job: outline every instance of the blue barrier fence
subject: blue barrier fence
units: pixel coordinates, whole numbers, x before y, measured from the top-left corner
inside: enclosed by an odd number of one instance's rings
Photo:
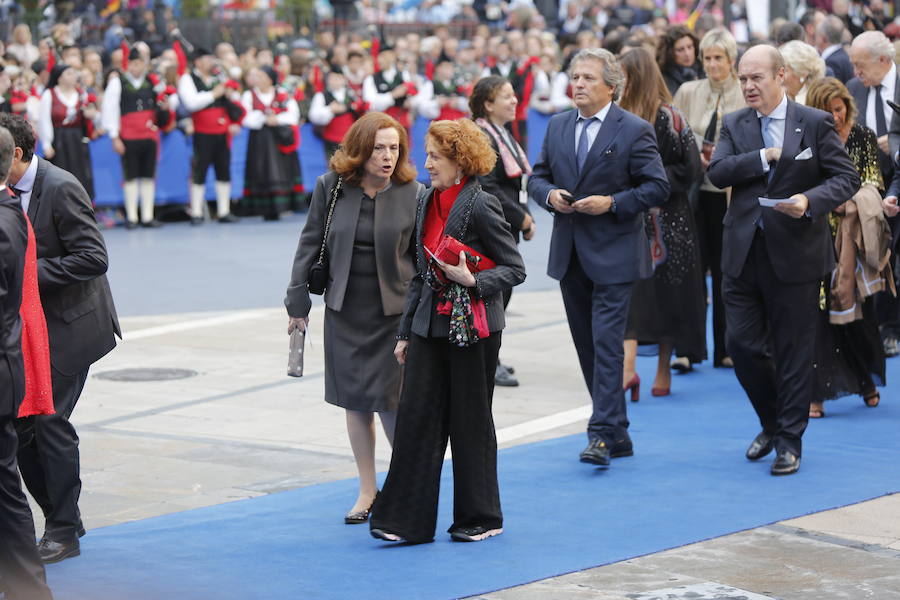
[[[190,168],[192,151],[190,139],[177,130],[163,136],[157,172],[156,203],[161,204],[187,203],[189,198]],[[90,143],[91,156],[94,172],[95,201],[98,206],[115,206],[123,204],[121,159],[113,150],[110,140],[104,136]],[[310,124],[301,127],[301,143],[298,149],[304,184],[310,191],[316,178],[327,170],[322,140],[315,135]],[[247,130],[242,130],[232,141],[232,160],[231,164],[232,196],[236,198],[242,196],[248,135]],[[424,136],[431,121],[420,118],[413,123],[411,156],[419,172],[419,179],[427,182],[428,178],[425,168]],[[529,157],[533,164],[538,157],[549,117],[532,110],[528,119]],[[209,171],[207,182],[207,199],[215,199],[213,171]]]

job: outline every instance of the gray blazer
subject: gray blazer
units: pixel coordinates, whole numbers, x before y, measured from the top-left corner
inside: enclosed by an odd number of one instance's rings
[[[461,190],[448,215],[444,231],[494,261],[497,267],[476,274],[475,296],[484,300],[489,331],[494,332],[502,330],[505,326],[505,313],[502,292],[524,282],[526,275],[524,264],[499,201],[495,196],[483,191],[473,177]],[[424,222],[434,189],[429,187],[420,197],[416,218],[416,275],[411,284],[401,322],[399,334],[400,338],[407,338],[411,332],[423,337],[447,337],[449,333],[449,317],[437,314],[438,296],[424,280],[428,267],[423,245]],[[479,190],[465,235],[460,232],[465,219],[465,206],[475,189]]]
[[[28,216],[32,223],[36,238],[39,288],[49,334],[51,362],[55,369],[66,375],[72,375],[83,371],[115,347],[115,335],[122,336],[107,277],[108,257],[103,237],[97,224],[91,202],[83,186],[73,175],[41,158],[33,157],[39,162],[28,209]]]
[[[411,246],[416,214],[416,195],[421,185],[414,181],[403,185],[394,184],[376,196],[374,226],[376,263],[382,304],[385,316],[397,315],[402,312],[409,283],[414,274],[413,258]],[[307,317],[311,308],[311,302],[307,280],[310,267],[318,258],[333,187],[337,180],[337,174],[330,171],[317,179],[307,218],[293,262],[291,278],[284,302],[290,317]],[[326,247],[329,258],[329,279],[324,297],[326,305],[333,310],[341,311],[349,278],[353,249],[363,192],[362,188],[345,184],[336,202]]]

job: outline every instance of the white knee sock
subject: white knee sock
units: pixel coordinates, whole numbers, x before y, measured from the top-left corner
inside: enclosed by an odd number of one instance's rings
[[[203,205],[205,201],[205,185],[192,183],[190,191],[190,214],[192,218],[203,218],[204,214]]]
[[[150,223],[154,217],[155,191],[155,183],[154,179],[144,178],[139,180],[140,194],[141,220],[145,223]]]
[[[124,203],[126,218],[128,222],[137,224],[138,220],[138,180],[129,180],[124,182],[123,187]]]
[[[217,214],[218,218],[222,218],[230,213],[231,187],[231,183],[229,182],[216,181],[215,186],[217,202]]]

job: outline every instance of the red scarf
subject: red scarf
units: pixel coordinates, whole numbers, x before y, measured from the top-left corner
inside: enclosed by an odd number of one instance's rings
[[[35,235],[31,224],[26,216],[28,234],[20,315],[22,322],[22,350],[25,368],[25,397],[20,407],[18,417],[24,417],[34,415],[46,415],[55,413],[52,392],[52,386],[48,332],[38,286],[36,247]]]
[[[441,192],[435,188],[433,197],[426,214],[423,235],[423,245],[431,251],[435,253],[443,235],[447,218],[456,199],[467,182],[467,178],[463,178],[459,183]]]

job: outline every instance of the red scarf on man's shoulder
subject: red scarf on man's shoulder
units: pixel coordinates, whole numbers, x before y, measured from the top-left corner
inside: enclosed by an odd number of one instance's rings
[[[54,414],[48,331],[39,292],[37,272],[36,238],[31,224],[26,215],[28,235],[20,312],[22,323],[22,350],[25,368],[25,396],[19,410],[18,417]]]

